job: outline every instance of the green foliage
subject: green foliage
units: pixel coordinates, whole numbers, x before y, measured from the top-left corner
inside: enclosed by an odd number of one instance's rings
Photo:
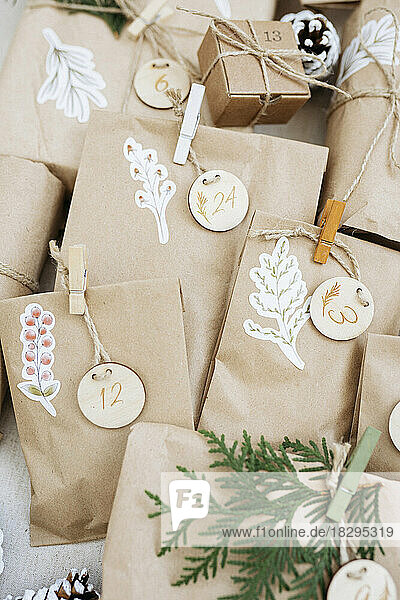
[[[202,534],[211,535],[224,528],[239,528],[245,516],[258,514],[263,515],[263,520],[257,525],[264,527],[291,525],[294,514],[299,507],[308,508],[307,518],[312,522],[325,518],[331,497],[328,491],[317,492],[295,477],[291,478],[288,474],[299,472],[318,472],[331,470],[333,465],[333,455],[324,438],[320,447],[311,440],[307,446],[297,440],[293,442],[286,437],[276,452],[263,436],[255,446],[245,430],[241,442],[235,441],[231,446],[227,445],[224,435],[219,436],[209,431],[200,431],[207,441],[209,452],[215,459],[210,468],[224,468],[229,474],[221,473],[219,480],[222,488],[234,490],[228,504],[221,507],[211,494],[209,514],[217,515],[217,521]],[[295,540],[287,547],[271,544],[267,547],[259,547],[249,539],[247,547],[210,547],[198,549],[195,555],[185,556],[185,565],[179,578],[173,585],[178,587],[195,583],[201,578],[208,580],[217,576],[218,570],[230,565],[236,568],[237,574],[230,577],[238,590],[235,594],[218,598],[218,600],[276,600],[276,590],[290,592],[290,600],[319,600],[326,593],[326,586],[339,562],[339,551],[337,547],[326,546],[316,542],[314,546],[301,547]],[[379,523],[379,484],[360,488],[350,503],[348,511],[348,522]],[[177,531],[169,533],[169,537],[158,556],[162,556],[179,546],[180,538],[185,543],[192,520],[181,521]],[[156,517],[170,510],[159,497],[146,492],[160,510],[148,516]],[[359,547],[358,557],[373,559],[377,542],[368,548]],[[176,468],[189,479],[197,479],[196,473],[184,467]],[[253,479],[244,478],[239,475],[246,472],[258,473]],[[284,495],[272,493],[284,491]],[[322,473],[315,478],[326,476]]]
[[[87,11],[88,14],[102,18],[108,25],[115,36],[119,36],[127,20],[124,14],[119,12],[113,13],[103,12],[99,11]],[[114,0],[56,0],[62,4],[71,4],[69,3],[77,4],[103,7],[119,9],[120,8]],[[71,13],[76,11],[70,10]]]

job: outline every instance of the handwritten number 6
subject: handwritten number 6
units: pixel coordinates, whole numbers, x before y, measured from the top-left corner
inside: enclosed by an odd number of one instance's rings
[[[169,84],[167,80],[165,79],[166,75],[165,73],[156,81],[155,86],[156,91],[161,92],[163,92],[167,90],[169,86]]]

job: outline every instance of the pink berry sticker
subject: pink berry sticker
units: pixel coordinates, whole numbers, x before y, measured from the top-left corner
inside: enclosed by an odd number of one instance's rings
[[[40,403],[50,415],[56,417],[56,410],[52,402],[60,390],[61,383],[54,379],[52,368],[54,361],[54,355],[55,339],[51,331],[55,324],[55,316],[50,312],[44,310],[38,303],[32,303],[27,306],[24,312],[20,317],[22,328],[20,339],[23,345],[22,356],[23,367],[22,376],[26,381],[17,384],[18,389],[29,399]]]

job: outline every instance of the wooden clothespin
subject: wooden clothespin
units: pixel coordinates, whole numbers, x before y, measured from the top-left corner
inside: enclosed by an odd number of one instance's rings
[[[342,218],[346,203],[340,200],[328,199],[321,215],[319,226],[322,228],[314,256],[314,261],[322,264],[326,264]]]
[[[356,492],[358,488],[361,475],[364,471],[376,446],[382,432],[370,426],[368,426],[351,456],[346,472],[339,485],[335,495],[331,501],[327,513],[327,517],[333,521],[340,522],[344,515],[352,498]]]
[[[69,308],[70,314],[83,315],[85,308],[84,296],[87,285],[87,250],[85,245],[75,245],[69,247]]]
[[[200,120],[200,113],[205,91],[205,86],[193,82],[190,92],[187,105],[178,140],[173,160],[174,163],[182,165],[186,163],[190,148],[191,143],[194,138],[197,131]]]
[[[152,0],[144,9],[141,13],[131,24],[128,28],[129,35],[135,39],[137,39],[146,27],[152,24],[162,21],[174,14],[174,10],[166,4],[168,0]]]

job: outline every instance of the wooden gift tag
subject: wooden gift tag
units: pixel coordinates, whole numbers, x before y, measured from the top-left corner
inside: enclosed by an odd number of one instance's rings
[[[134,87],[137,95],[142,102],[154,108],[161,109],[167,109],[172,108],[173,104],[165,93],[169,88],[181,90],[182,100],[186,99],[189,93],[191,84],[189,75],[179,63],[165,58],[156,58],[143,65],[138,71],[134,79]]]
[[[137,418],[143,409],[145,401],[145,391],[143,383],[137,374],[127,366],[112,362],[97,365],[89,370],[83,377],[78,387],[78,401],[80,409],[86,418],[97,426],[113,429],[126,426]]]

